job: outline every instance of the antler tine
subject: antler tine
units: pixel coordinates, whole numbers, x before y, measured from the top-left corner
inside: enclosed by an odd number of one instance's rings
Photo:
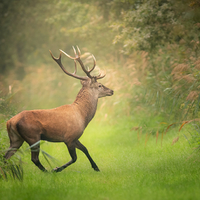
[[[59,57],[60,58],[55,58],[50,50],[49,49],[52,58],[53,58],[64,72],[65,73],[68,75],[81,80],[86,80],[87,78],[88,77],[83,77],[76,75],[77,70],[76,61],[74,58],[75,65],[75,69],[74,73],[71,73],[66,70],[62,64],[61,59],[61,52],[65,53],[66,56],[66,53],[61,50]],[[68,57],[69,57],[69,56],[67,53]]]
[[[77,74],[76,76],[77,68],[76,61],[78,61],[82,69],[85,73],[90,79],[94,79],[93,78],[97,80],[98,79],[104,78],[106,74],[102,75],[101,76],[101,72],[98,76],[93,76],[89,74],[95,69],[96,65],[96,60],[93,54],[91,55],[93,59],[94,63],[93,67],[92,68],[87,70],[84,65],[80,57],[81,56],[81,52],[78,46],[76,46],[78,53],[78,55],[74,46],[72,46],[75,56],[76,57],[73,57],[69,55],[62,50],[60,48],[60,52],[61,52],[65,55],[71,59],[73,59],[75,63],[75,70],[73,74],[71,74],[71,76],[78,77],[83,80],[87,79],[86,77],[82,77],[80,78]],[[59,66],[63,69],[63,71],[66,73],[65,69],[62,67],[61,66],[61,60]],[[57,59],[56,62],[58,63]]]
[[[92,57],[94,61],[94,64],[92,68],[88,71],[89,73],[93,71],[96,66],[96,60],[93,54],[92,53]]]
[[[52,58],[58,63],[61,63],[61,51],[59,57],[57,58],[55,58],[50,50],[49,51],[50,53]]]
[[[96,79],[101,79],[105,77],[106,76],[106,72],[104,75],[101,75],[101,72],[97,77],[96,75]]]
[[[74,47],[72,47],[74,51],[76,57],[73,57],[69,55],[62,50],[60,48],[60,51],[68,57],[74,60],[77,60],[81,66],[82,69],[90,79],[91,77],[88,71],[86,70],[84,65],[83,64],[83,63],[80,58],[80,55],[78,56]],[[79,54],[80,54],[80,50],[78,49]]]
[[[75,66],[75,70],[73,74],[76,74],[77,70],[76,60],[74,60]]]
[[[76,50],[73,45],[72,47],[74,51],[75,56],[76,58],[81,57],[77,55]]]
[[[78,46],[76,46],[78,51],[79,57],[81,56],[81,52]]]
[[[73,57],[64,52],[63,50],[59,49],[62,53],[71,59],[74,59],[72,60],[77,59]]]
[[[92,68],[88,71],[89,73],[93,71],[96,66],[96,60],[93,54],[91,55],[94,61],[94,64]],[[106,72],[104,75],[101,75],[101,71],[98,76],[94,76],[94,78],[99,79],[104,78],[106,76]]]

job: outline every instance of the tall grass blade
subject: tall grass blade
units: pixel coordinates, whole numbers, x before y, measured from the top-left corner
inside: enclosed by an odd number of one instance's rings
[[[161,142],[161,148],[162,146],[163,138],[164,134],[164,130],[162,133]]]
[[[49,160],[49,159],[53,161],[59,161],[59,160],[53,157],[47,153],[45,151],[41,150],[42,154],[49,165],[52,169],[53,169],[53,168]]]
[[[170,124],[167,128],[165,132],[165,136],[167,132],[172,125],[176,124],[177,123],[174,123]]]
[[[185,121],[181,126],[179,129],[179,133],[180,132],[182,128],[185,124],[189,123],[189,121]]]
[[[159,131],[157,129],[156,136],[156,144],[157,144],[159,133]]]
[[[47,153],[43,151],[42,152],[42,153],[45,159],[51,168],[52,169],[53,168],[50,162],[49,163],[49,159],[47,157]]]
[[[16,169],[16,173],[19,180],[23,180],[23,169],[20,163],[19,165],[15,165]]]
[[[21,181],[23,180],[23,171],[21,167],[20,168],[20,163],[19,166],[16,164],[14,164],[10,166],[10,169],[11,173],[10,174],[13,178],[14,180],[16,178]]]
[[[192,109],[195,101],[193,101],[191,105],[189,107],[183,119],[186,119],[188,114],[191,112],[188,112]]]
[[[183,126],[188,123],[195,121],[200,121],[200,118],[196,118],[188,121],[183,122],[183,123],[179,129],[179,133],[180,132]]]
[[[199,108],[200,98],[200,94],[199,94],[196,105],[194,113],[196,114],[198,112]]]
[[[179,137],[179,136],[175,138],[174,138],[171,145],[174,145],[177,141],[178,143]]]
[[[12,167],[13,169],[14,175],[19,181],[20,179],[21,178],[18,170],[17,165],[13,165]]]
[[[48,158],[53,158],[48,154],[45,151],[42,150],[41,152],[42,152],[42,154],[49,165],[51,167],[51,169],[53,169],[53,167],[52,167],[51,163],[50,163]],[[47,158],[47,157],[49,157]]]
[[[149,133],[146,133],[145,142],[145,148],[146,146],[146,145],[149,139],[150,135]]]
[[[5,171],[5,170],[0,167],[0,170],[2,175],[5,180],[7,180],[7,175]],[[0,176],[0,178],[1,178],[1,177]]]
[[[27,150],[28,150],[36,146],[41,143],[40,139],[39,141],[28,147]]]
[[[10,174],[13,179],[15,179],[16,176],[15,175],[14,168],[13,170],[13,165],[11,165],[10,168]]]
[[[182,135],[185,137],[189,144],[190,144],[190,142],[186,136],[185,134]]]

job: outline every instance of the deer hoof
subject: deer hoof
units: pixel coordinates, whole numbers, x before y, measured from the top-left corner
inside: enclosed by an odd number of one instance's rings
[[[98,167],[93,169],[96,170],[94,171],[100,172],[100,171]]]
[[[57,167],[53,169],[52,172],[60,172],[64,169]]]

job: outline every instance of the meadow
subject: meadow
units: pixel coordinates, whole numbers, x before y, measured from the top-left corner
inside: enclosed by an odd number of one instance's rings
[[[97,172],[92,169],[88,160],[82,152],[77,151],[78,157],[77,162],[59,173],[44,173],[39,170],[32,163],[30,159],[30,153],[26,151],[27,145],[23,145],[24,154],[21,155],[23,163],[24,173],[23,181],[15,180],[0,180],[0,195],[2,200],[15,199],[85,199],[142,199],[199,199],[200,195],[200,188],[199,156],[190,146],[188,142],[183,135],[179,132],[179,140],[172,145],[172,141],[178,135],[178,129],[174,128],[163,137],[159,135],[157,141],[155,135],[150,135],[147,142],[145,134],[141,135],[138,139],[138,133],[131,128],[135,125],[134,119],[123,119],[114,125],[107,122],[101,122],[94,120],[85,131],[80,141],[87,147],[91,155],[99,167],[101,172]],[[48,143],[46,142],[41,145],[41,149],[56,159],[50,160],[50,165],[46,162],[45,157],[40,154],[41,161],[49,170],[68,161],[70,158],[65,145],[61,143]],[[188,133],[185,129],[184,134]]]
[[[191,199],[200,199],[200,178],[199,167],[200,131],[199,126],[200,102],[200,5],[198,0],[183,0],[173,1],[153,0],[145,1],[115,0],[73,1],[69,0],[49,1],[40,0],[34,1],[15,0],[11,1],[4,1],[0,2],[0,19],[1,25],[0,38],[0,50],[2,59],[0,59],[0,200],[21,199],[49,199],[111,200],[132,199],[140,200]],[[10,163],[18,163],[17,158],[21,157],[23,169],[23,180],[13,179],[12,174],[6,178],[1,169],[6,169],[9,175],[10,169],[3,159],[4,152],[9,145],[5,124],[7,120],[23,110],[42,109],[54,108],[66,104],[72,103],[81,87],[79,81],[66,76],[52,59],[49,50],[57,57],[60,48],[73,57],[74,53],[71,47],[76,45],[80,48],[83,56],[84,62],[90,68],[94,64],[90,60],[89,52],[95,56],[99,67],[94,74],[106,70],[106,77],[101,81],[105,86],[114,90],[114,95],[99,101],[97,113],[94,119],[88,126],[80,140],[88,149],[92,157],[99,167],[100,172],[94,171],[84,154],[77,150],[78,158],[75,163],[59,173],[42,173],[31,161],[30,150],[27,144],[23,145],[20,151],[11,159]],[[70,157],[65,145],[61,143],[54,143],[42,142],[40,158],[45,167],[50,171],[54,168],[62,165],[69,161]],[[63,56],[62,60],[66,70],[73,73],[74,67],[74,62]],[[83,74],[78,67],[78,76]]]

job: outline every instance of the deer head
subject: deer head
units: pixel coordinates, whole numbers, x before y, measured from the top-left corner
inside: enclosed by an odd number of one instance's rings
[[[83,63],[80,57],[81,57],[81,52],[77,45],[78,55],[74,47],[73,48],[75,56],[76,57],[73,57],[69,55],[62,50],[60,50],[60,53],[59,58],[55,58],[50,50],[50,53],[52,57],[57,63],[60,67],[66,74],[75,78],[81,80],[81,83],[84,88],[89,88],[94,92],[92,92],[94,96],[96,96],[99,98],[106,96],[110,96],[113,95],[113,90],[111,90],[103,85],[103,84],[97,82],[98,79],[100,79],[104,78],[106,74],[102,75],[100,74],[96,76],[92,76],[91,73],[95,68],[96,66],[96,60],[93,54],[92,56],[94,63],[92,68],[88,70],[86,70],[86,68]],[[61,53],[62,53],[71,59],[74,60],[75,65],[75,69],[74,73],[71,73],[66,70],[62,64],[61,59]],[[76,74],[77,72],[77,67],[76,62],[77,60],[82,69],[87,76],[80,76]]]

